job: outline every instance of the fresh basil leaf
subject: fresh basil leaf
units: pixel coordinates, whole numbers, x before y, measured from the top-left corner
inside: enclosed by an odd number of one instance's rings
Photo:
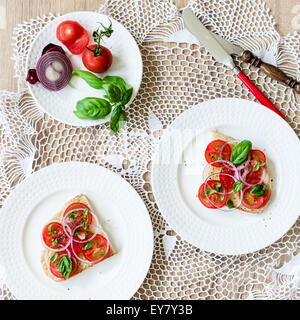
[[[128,104],[133,94],[133,88],[131,88],[127,90],[126,91],[123,95],[122,100],[122,104],[124,105]]]
[[[83,229],[87,229],[87,222],[85,220],[83,223]]]
[[[216,188],[216,189],[219,193],[220,192],[222,187],[222,184],[218,182],[212,185]]]
[[[126,92],[126,83],[124,79],[118,76],[105,76],[103,79],[103,83],[108,84],[113,84],[117,86],[121,91],[122,95],[123,94]]]
[[[122,101],[122,94],[121,90],[117,85],[113,84],[104,84],[103,87],[104,91],[105,89],[107,99],[112,103],[117,103]]]
[[[52,244],[53,246],[57,246],[59,241],[59,240],[57,237],[56,239],[52,239]]]
[[[241,181],[236,181],[233,186],[233,192],[236,193],[237,193],[242,190],[242,189],[244,185]]]
[[[252,147],[252,145],[251,141],[247,140],[244,140],[235,146],[231,154],[231,156],[230,161],[234,164],[240,164],[245,161]]]
[[[91,248],[94,244],[94,242],[92,241],[90,242],[89,242],[84,246],[83,250],[87,250]]]
[[[50,262],[55,262],[58,256],[58,253],[54,253],[56,254],[52,255],[51,259],[50,257]]]
[[[51,233],[51,231],[53,224],[50,224],[48,228],[48,232]]]
[[[265,195],[266,191],[267,191],[267,187],[265,185],[259,184],[257,184],[253,186],[250,192],[251,195],[258,197]]]
[[[94,74],[90,72],[82,70],[74,70],[72,74],[73,76],[77,76],[87,82],[87,84],[93,88],[98,89],[103,89],[103,80],[99,78]]]
[[[111,115],[110,126],[111,130],[115,133],[117,133],[124,125],[126,121],[126,113],[123,109],[122,105],[117,105],[113,110]]]
[[[217,191],[212,189],[210,189],[206,191],[207,196],[208,195],[211,195],[217,193]]]
[[[106,100],[101,98],[89,97],[87,97],[82,100],[78,101],[76,107],[76,111],[74,111],[74,113],[77,117],[81,119],[85,119],[96,120],[101,119],[108,115],[111,111],[112,108],[110,103]]]
[[[58,264],[58,269],[61,275],[66,279],[68,279],[70,274],[72,270],[72,263],[71,259],[67,256],[63,256],[60,260]]]
[[[84,216],[87,216],[89,212],[89,209],[85,209],[84,212]]]
[[[258,171],[260,167],[262,167],[266,165],[266,163],[260,163],[262,164],[257,163],[259,164],[255,164],[253,168],[253,172],[254,172]]]
[[[76,218],[78,215],[76,213],[72,212],[68,215],[68,220],[70,220]]]
[[[230,209],[232,209],[234,206],[234,204],[232,200],[230,199],[228,200],[227,201],[226,206]]]

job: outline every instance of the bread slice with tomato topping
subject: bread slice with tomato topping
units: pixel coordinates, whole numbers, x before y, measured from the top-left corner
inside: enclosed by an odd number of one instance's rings
[[[73,204],[77,204],[78,203],[82,204],[87,207],[93,212],[92,207],[86,195],[82,194],[79,194],[69,201],[65,203],[62,209],[55,215],[52,217],[51,221],[62,221],[67,209]],[[55,258],[56,253],[46,248],[44,248],[42,252],[41,258],[41,262],[44,272],[48,276],[53,280],[58,282],[61,281],[67,280],[59,275],[55,276],[50,270],[49,263],[50,265],[50,259],[54,257]],[[85,263],[75,258],[77,263],[76,271],[73,275],[71,271],[71,274],[72,277],[76,275],[97,264]],[[100,235],[99,237],[103,236],[105,239],[108,237],[100,223],[98,221],[98,228],[96,233]],[[116,254],[116,251],[111,243],[108,238],[110,249],[105,259],[111,257]],[[92,225],[96,223],[95,219],[96,218],[92,217],[91,224]],[[78,254],[79,258],[83,254]],[[57,256],[61,255],[58,251]],[[46,226],[50,225],[51,227],[51,222]]]
[[[243,206],[242,202],[238,209],[245,212],[256,214],[262,213],[264,211],[268,204],[271,196],[271,176],[269,171],[268,168],[267,161],[264,166],[265,174],[264,173],[264,178],[262,182],[267,188],[268,196],[266,203],[262,206],[256,209],[257,208],[249,208],[244,205]],[[211,132],[212,140],[222,140],[228,143],[231,149],[232,151],[239,142],[237,140],[230,136],[225,135],[216,130],[215,130]],[[219,173],[222,171],[222,167],[219,167],[209,166],[206,177],[207,176]],[[232,194],[228,194],[228,200],[230,200],[235,204],[239,202],[239,193],[230,193]]]

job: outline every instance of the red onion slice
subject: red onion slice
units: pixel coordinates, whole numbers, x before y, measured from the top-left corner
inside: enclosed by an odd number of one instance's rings
[[[51,51],[41,56],[39,60],[36,67],[37,75],[40,82],[45,88],[51,91],[57,91],[61,90],[67,86],[71,79],[73,70],[71,62],[69,58],[64,54],[60,52],[56,51]]]

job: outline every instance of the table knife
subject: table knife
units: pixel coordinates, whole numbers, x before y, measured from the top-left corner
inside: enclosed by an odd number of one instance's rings
[[[217,61],[229,67],[246,86],[258,100],[262,104],[275,112],[284,119],[285,117],[273,104],[254,84],[235,64],[232,57],[226,50],[217,40],[213,34],[203,25],[191,9],[185,8],[183,11],[183,18],[185,26],[200,42]]]
[[[278,68],[273,65],[264,62],[249,51],[244,49],[239,46],[235,45],[212,32],[211,33],[216,39],[225,49],[230,55],[235,55],[241,58],[242,61],[249,63],[254,66],[260,68],[261,71],[274,80],[281,82],[294,89],[296,93],[300,94],[300,83],[296,80],[290,77]]]

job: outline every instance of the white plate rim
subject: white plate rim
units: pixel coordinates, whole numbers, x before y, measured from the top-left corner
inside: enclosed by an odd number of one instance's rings
[[[149,213],[143,201],[134,188],[124,179],[116,173],[104,167],[92,163],[73,161],[69,162],[55,163],[49,166],[43,168],[33,173],[27,178],[19,184],[16,187],[9,195],[0,213],[0,230],[2,230],[0,237],[1,241],[0,242],[0,272],[3,273],[3,279],[8,288],[17,299],[24,300],[31,300],[31,298],[27,292],[28,288],[24,284],[20,284],[13,275],[11,270],[11,266],[1,261],[5,261],[5,256],[3,248],[6,242],[2,237],[6,235],[3,229],[9,213],[7,211],[11,206],[13,201],[16,201],[19,191],[22,190],[38,177],[40,178],[47,173],[54,171],[58,168],[67,169],[74,166],[76,170],[89,167],[109,175],[119,183],[125,185],[129,192],[136,197],[136,205],[140,210],[139,215],[143,215],[144,225],[144,230],[142,234],[144,246],[142,251],[146,253],[145,260],[142,267],[136,270],[137,279],[133,279],[133,285],[127,287],[127,293],[122,293],[118,292],[115,297],[109,298],[109,300],[129,300],[136,292],[145,279],[152,261],[154,243],[153,241],[154,237],[152,224]],[[89,299],[76,296],[72,296],[60,293],[49,287],[48,289],[48,293],[41,296],[35,297],[35,300],[68,300],[72,299],[76,300],[81,299]],[[33,275],[28,273],[29,268],[26,266],[28,278],[35,281],[35,284],[42,284],[39,281],[34,279]],[[22,234],[18,235],[19,246],[22,246]],[[19,264],[25,264],[25,259],[22,253]],[[22,217],[25,222],[31,212],[27,212],[27,216]],[[94,299],[107,299],[103,297],[99,298]],[[20,230],[25,226],[19,226]],[[73,281],[77,278],[73,277]]]
[[[50,22],[43,28],[39,31],[36,37],[32,43],[29,49],[25,64],[26,72],[29,70],[29,61],[31,54],[31,52],[38,41],[41,34],[48,28],[49,28],[59,20],[63,18],[71,17],[75,14],[97,14],[101,16],[107,17],[113,22],[115,22],[122,26],[130,35],[135,45],[137,50],[139,59],[138,63],[140,67],[139,78],[139,84],[137,90],[134,90],[134,94],[131,99],[127,106],[128,109],[129,107],[138,94],[142,82],[143,74],[143,62],[141,53],[138,45],[136,41],[127,28],[125,28],[123,24],[111,17],[107,15],[100,13],[96,11],[73,11],[75,12],[70,12],[66,14],[57,16],[54,20]],[[36,103],[40,110],[41,110],[55,120],[64,123],[68,125],[79,127],[81,128],[92,127],[103,124],[108,122],[109,120],[102,119],[94,121],[86,121],[82,120],[80,124],[67,121],[63,121],[51,113],[42,106],[39,102],[32,90],[32,85],[26,81],[26,84],[28,88],[29,92],[34,99]]]
[[[210,110],[220,103],[218,111],[230,113],[230,109],[234,104],[238,104],[241,109],[246,106],[248,112],[255,114],[260,114],[263,118],[273,122],[290,132],[290,137],[297,146],[295,153],[300,159],[300,145],[298,136],[285,120],[284,121],[272,111],[258,103],[244,99],[232,98],[217,98],[200,103],[185,111],[173,121],[164,133],[154,153],[153,157],[152,184],[154,197],[161,212],[167,222],[174,231],[185,240],[204,251],[213,253],[219,255],[242,255],[252,253],[258,251],[271,245],[282,237],[294,224],[297,220],[299,216],[296,209],[288,217],[288,222],[283,224],[284,226],[274,234],[262,244],[255,244],[252,246],[245,246],[238,244],[238,247],[233,247],[223,246],[222,242],[210,244],[203,243],[203,238],[199,237],[196,232],[201,233],[193,226],[193,232],[190,227],[183,226],[187,222],[180,221],[179,217],[181,213],[180,210],[186,212],[190,211],[188,207],[183,199],[176,201],[176,197],[181,197],[177,181],[177,177],[174,177],[174,173],[177,172],[178,165],[168,165],[168,168],[155,164],[159,162],[159,158],[162,153],[162,146],[166,141],[166,137],[171,130],[181,130],[185,128],[184,124],[187,119],[198,119],[206,113],[209,114]],[[172,187],[168,189],[168,194],[174,194],[170,198],[164,190],[168,187],[162,182],[166,181],[167,185]],[[199,219],[191,219],[190,223],[196,225]],[[298,203],[300,208],[300,197]],[[192,214],[189,214],[188,221]],[[206,229],[201,228],[201,232]],[[209,228],[207,224],[204,227]],[[210,228],[209,232],[213,231]],[[167,170],[169,172],[164,174]]]

